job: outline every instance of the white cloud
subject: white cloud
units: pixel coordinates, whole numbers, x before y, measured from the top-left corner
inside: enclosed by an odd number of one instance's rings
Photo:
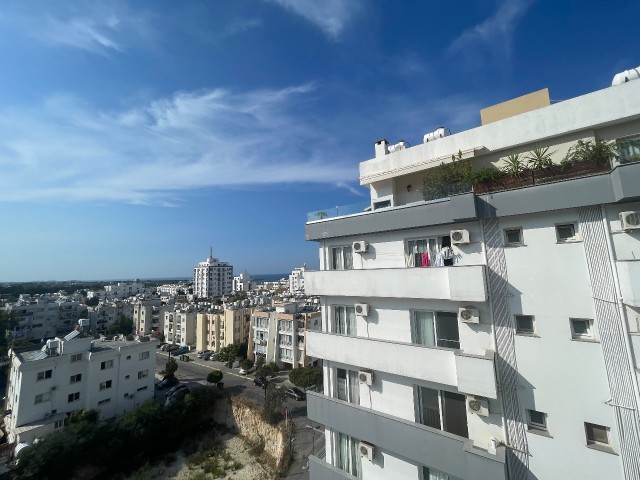
[[[70,3],[54,4],[40,4],[40,8],[25,9],[24,5],[18,3],[8,4],[6,9],[0,15],[0,22],[6,27],[18,30],[50,46],[65,46],[100,54],[125,51],[130,43],[145,41],[154,35],[154,30],[149,21],[150,16],[147,12],[139,11],[133,12],[124,4],[113,2],[108,4],[100,3]]]
[[[493,15],[471,28],[466,30],[453,41],[449,47],[450,52],[460,51],[467,54],[469,50],[487,49],[501,52],[504,56],[509,57],[511,53],[511,47],[514,29],[516,25],[525,13],[533,0],[504,0]]]
[[[361,7],[359,0],[269,0],[301,16],[318,27],[330,38],[335,41],[339,40],[344,29]]]
[[[357,178],[357,162],[347,165],[335,160],[335,152],[326,147],[327,132],[294,110],[304,107],[315,87],[311,84],[276,90],[257,90],[241,93],[220,89],[179,93],[131,108],[113,111],[96,110],[76,98],[68,96],[52,97],[39,106],[0,109],[0,201],[59,200],[82,201],[113,201],[146,204],[175,204],[190,190],[220,186],[249,185],[268,185],[306,182],[335,185],[343,181]]]
[[[262,21],[257,18],[250,18],[248,19],[236,19],[230,22],[222,31],[219,36],[222,37],[226,37],[241,33],[251,29],[259,27],[262,25]]]

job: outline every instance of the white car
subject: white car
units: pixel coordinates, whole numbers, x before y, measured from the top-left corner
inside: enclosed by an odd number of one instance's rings
[[[254,370],[252,366],[251,368],[248,369],[240,368],[239,373],[241,375],[246,375],[250,373]]]

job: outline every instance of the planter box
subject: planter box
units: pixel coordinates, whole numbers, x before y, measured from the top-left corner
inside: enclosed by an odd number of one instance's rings
[[[593,162],[578,162],[565,167],[557,165],[544,169],[524,172],[522,176],[518,177],[514,177],[510,175],[506,175],[496,180],[474,184],[473,189],[474,193],[478,195],[488,193],[521,188],[564,180],[568,179],[594,175],[611,171],[609,163],[601,164]]]

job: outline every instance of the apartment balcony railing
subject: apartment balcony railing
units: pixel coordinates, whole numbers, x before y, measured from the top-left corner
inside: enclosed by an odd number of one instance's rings
[[[484,270],[484,266],[455,266],[449,267],[415,268],[396,268],[349,270],[309,271],[305,272],[305,290],[308,295],[320,295],[387,298],[414,298],[437,299],[472,302],[483,302],[487,300]]]
[[[504,453],[501,448],[496,455],[474,447],[471,440],[423,425],[352,404],[317,393],[309,391],[307,395],[307,413],[310,420],[320,423],[331,429],[372,444],[375,448],[409,460],[419,465],[426,465],[462,480],[506,480]],[[311,472],[318,471],[319,475],[312,474],[312,478],[330,478],[341,479],[353,477],[340,475],[335,468],[316,458],[310,461]]]
[[[331,207],[323,210],[314,211],[307,214],[307,221],[309,222],[342,216],[351,215],[357,213],[366,211],[370,206],[370,201],[360,202],[348,205]]]
[[[391,341],[341,335],[321,332],[309,331],[306,352],[310,356],[375,371],[379,371],[454,387],[460,392],[490,398],[497,399],[497,390],[495,374],[495,365],[493,352],[489,352],[484,356],[470,355],[458,350],[433,347]]]

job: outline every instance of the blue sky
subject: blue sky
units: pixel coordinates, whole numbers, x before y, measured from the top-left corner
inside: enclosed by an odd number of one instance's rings
[[[305,212],[364,201],[369,193],[358,184],[358,163],[373,157],[373,141],[382,137],[418,144],[424,133],[444,124],[454,132],[479,125],[479,109],[548,86],[553,100],[570,98],[608,86],[614,73],[639,65],[638,1],[576,2],[506,0],[442,2],[347,0],[278,0],[103,2],[67,0],[62,2],[8,0],[0,12],[0,281],[188,276],[213,246],[215,256],[251,273],[287,272],[305,262],[314,269],[318,263],[317,244],[304,241]]]

